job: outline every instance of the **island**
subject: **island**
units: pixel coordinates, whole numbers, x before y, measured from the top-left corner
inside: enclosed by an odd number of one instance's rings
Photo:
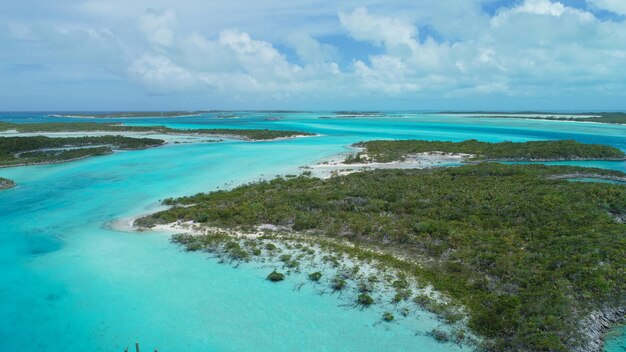
[[[599,112],[577,113],[536,112],[531,111],[521,112],[508,112],[486,111],[463,112],[457,111],[443,111],[438,114],[455,115],[459,115],[465,117],[496,118],[516,118],[531,119],[546,120],[569,121],[594,122],[598,123],[621,124],[626,124],[626,113],[622,112]]]
[[[163,140],[147,138],[135,138],[119,136],[76,137],[56,138],[41,136],[31,136],[29,137],[0,137],[0,167],[7,167],[65,162],[82,159],[93,156],[109,154],[116,150],[136,150],[159,146],[166,144]]]
[[[211,111],[168,111],[164,112],[146,111],[136,111],[132,112],[109,112],[81,113],[65,113],[49,114],[50,117],[82,118],[139,118],[148,117],[153,118],[176,117],[197,116]]]
[[[332,116],[321,116],[317,118],[322,119],[331,119],[335,118],[340,119],[361,118],[384,117],[385,115],[384,113],[376,111],[334,111]]]
[[[51,133],[74,132],[132,132],[158,134],[193,135],[220,136],[220,137],[250,141],[262,141],[291,138],[302,136],[313,136],[313,133],[283,130],[253,129],[176,129],[163,126],[132,126],[120,124],[89,122],[65,123],[61,122],[47,123],[16,123],[0,122],[0,134],[9,132],[18,133]]]
[[[410,156],[424,153],[461,154],[465,161],[553,161],[576,160],[626,160],[626,154],[619,149],[609,146],[594,144],[585,144],[572,140],[542,141],[534,141],[518,143],[512,142],[505,142],[493,143],[470,140],[459,142],[451,142],[416,140],[376,140],[353,144],[353,147],[364,149],[359,153],[346,157],[344,164],[379,162],[384,163],[406,160]]]
[[[380,304],[386,310],[381,322],[389,322],[393,316],[409,316],[419,310],[425,310],[438,316],[450,329],[435,329],[429,334],[439,341],[451,341],[493,351],[602,351],[604,333],[609,325],[622,321],[626,313],[626,223],[626,187],[620,184],[572,182],[565,179],[577,174],[626,179],[626,174],[617,171],[568,166],[523,165],[479,162],[456,167],[400,170],[371,170],[323,179],[310,177],[310,173],[248,184],[226,191],[219,191],[163,201],[171,208],[134,220],[138,229],[165,229],[180,231],[171,240],[187,250],[213,253],[225,261],[244,261],[279,262],[285,272],[280,281],[289,281],[289,271],[306,270],[312,283],[353,296],[356,308]],[[493,157],[516,158],[520,156],[510,143],[488,146],[472,142],[464,144],[444,144],[446,151]],[[609,148],[583,144],[576,152],[550,154],[530,143],[532,152],[521,156],[540,160],[549,156],[575,158],[600,157],[619,158],[624,156]],[[397,160],[408,150],[391,148],[369,149],[374,159]],[[552,141],[542,146],[556,149],[571,142]],[[408,152],[434,150],[430,147],[412,148]],[[425,144],[408,141],[409,146]]]
[[[151,227],[165,224],[190,222],[206,230],[199,235],[179,234],[172,239],[189,249],[225,253],[238,260],[250,260],[272,251],[268,245],[282,240],[276,229],[292,235],[282,237],[292,241],[308,242],[350,254],[353,262],[373,260],[384,267],[383,273],[398,270],[400,274],[378,284],[394,290],[393,300],[414,302],[416,308],[426,309],[439,315],[447,323],[464,325],[469,332],[461,332],[454,336],[455,341],[475,333],[481,348],[503,351],[536,350],[568,351],[572,349],[597,350],[606,321],[614,322],[623,318],[626,295],[626,259],[623,254],[626,243],[626,225],[616,220],[626,213],[626,187],[608,184],[580,183],[554,179],[556,175],[590,171],[585,168],[484,163],[453,168],[422,170],[375,170],[321,180],[304,176],[260,182],[242,186],[230,191],[221,191],[165,201],[173,208],[136,220],[136,226]],[[411,287],[408,278],[414,278],[420,288],[429,285],[446,298],[436,299]],[[281,251],[286,267],[298,267],[303,259]],[[261,226],[267,229],[264,236],[227,236],[228,232],[240,234],[255,232]],[[326,284],[343,289],[347,284],[331,276]],[[340,280],[355,280],[367,283],[367,278],[343,275]],[[376,297],[376,289],[367,288],[368,295]],[[604,174],[606,170],[594,169],[593,173]],[[442,338],[442,331],[433,332]]]
[[[5,190],[16,186],[15,182],[14,182],[11,180],[4,178],[0,177],[0,191],[3,190]]]

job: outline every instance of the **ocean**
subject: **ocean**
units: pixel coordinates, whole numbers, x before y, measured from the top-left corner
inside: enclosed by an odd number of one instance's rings
[[[0,169],[0,176],[14,180],[19,186],[0,193],[0,351],[121,351],[139,341],[143,350],[186,351],[462,351],[467,347],[438,342],[426,334],[442,324],[429,312],[379,325],[381,312],[378,308],[356,309],[345,305],[347,298],[337,294],[322,294],[312,285],[296,286],[297,278],[277,285],[264,280],[269,269],[253,262],[233,267],[199,253],[185,253],[169,241],[169,235],[154,232],[136,233],[112,230],[110,223],[156,211],[162,199],[233,187],[247,182],[301,172],[303,167],[351,150],[348,145],[362,140],[397,139],[512,141],[571,139],[586,143],[602,143],[626,150],[626,126],[579,122],[484,118],[409,112],[391,112],[378,117],[326,118],[331,112],[235,112],[236,118],[217,118],[215,114],[175,118],[87,119],[49,117],[47,113],[0,113],[0,121],[19,122],[85,121],[123,122],[132,125],[163,125],[174,128],[264,128],[314,132],[320,136],[267,142],[225,141],[213,144],[198,140],[139,151],[128,151],[61,164]],[[606,352],[626,351],[626,329],[617,328],[609,334]],[[571,162],[567,164],[607,168],[626,172],[626,162]]]

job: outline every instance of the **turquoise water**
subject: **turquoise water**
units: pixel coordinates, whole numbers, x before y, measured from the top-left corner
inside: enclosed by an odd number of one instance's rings
[[[119,351],[139,340],[144,350],[157,347],[162,351],[448,351],[462,349],[456,345],[438,343],[424,334],[441,324],[426,312],[417,318],[401,319],[392,324],[378,324],[381,312],[374,308],[361,310],[344,307],[345,297],[317,294],[315,287],[307,286],[296,292],[293,287],[298,278],[279,284],[271,284],[264,279],[269,269],[257,264],[247,264],[236,268],[218,263],[205,255],[183,253],[170,243],[167,235],[158,233],[128,233],[111,230],[107,225],[112,220],[150,212],[158,208],[160,199],[222,188],[281,174],[298,173],[298,167],[347,151],[347,146],[356,141],[378,138],[415,138],[457,141],[472,138],[488,141],[512,140],[573,139],[588,143],[606,143],[626,150],[626,126],[553,121],[465,118],[398,112],[392,118],[318,119],[329,113],[242,113],[240,119],[217,119],[210,114],[198,117],[124,120],[132,124],[159,124],[180,128],[258,128],[291,129],[320,133],[319,137],[270,142],[239,142],[181,144],[140,151],[126,152],[58,165],[0,169],[0,175],[18,182],[18,187],[0,193],[0,351]],[[39,114],[0,114],[0,120],[22,122],[77,120],[52,118]],[[574,164],[608,168],[626,171],[626,162],[579,162]],[[607,351],[624,351],[624,335],[609,340]],[[269,118],[283,118],[276,121],[265,121]]]
[[[625,182],[620,181],[603,179],[593,178],[573,178],[569,179],[566,179],[572,182],[578,182],[597,183],[601,183],[620,184],[626,184]]]

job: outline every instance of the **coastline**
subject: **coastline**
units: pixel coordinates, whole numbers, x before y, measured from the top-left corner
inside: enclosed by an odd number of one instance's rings
[[[150,228],[138,227],[134,223],[137,218],[126,218],[117,226],[111,226],[114,230],[135,233],[144,233],[148,232],[163,233],[172,236],[183,233],[194,237],[209,236],[215,234],[226,235],[230,240],[243,241],[256,241],[269,238],[279,241],[288,248],[296,242],[307,242],[312,245],[323,243],[331,243],[339,247],[329,250],[327,246],[323,246],[317,250],[328,254],[335,253],[341,247],[348,247],[358,251],[365,251],[377,256],[391,256],[397,261],[409,263],[419,266],[418,262],[390,252],[339,240],[327,238],[313,238],[302,233],[284,227],[266,224],[261,225],[250,231],[237,230],[208,226],[189,221],[177,221],[172,223],[156,225]],[[626,306],[614,308],[607,308],[593,312],[586,318],[580,321],[580,332],[585,338],[585,344],[571,349],[576,352],[604,352],[606,334],[612,329],[626,321]],[[372,266],[372,261],[360,261],[354,257],[349,257],[347,263],[371,267],[368,272],[375,270],[381,275],[390,269],[396,270],[390,267],[385,268],[384,263],[378,263]],[[431,286],[427,286],[425,291],[427,295],[437,301],[452,304],[445,297]],[[217,255],[221,262],[228,261],[228,253],[212,253]],[[471,336],[468,341],[472,345],[477,345],[479,337]],[[315,270],[315,266],[310,266],[311,270]],[[416,287],[423,286],[416,282]],[[393,297],[389,292],[386,296]],[[237,259],[229,258],[235,262]],[[463,321],[464,325],[466,317]]]
[[[527,116],[501,116],[503,115],[495,116],[488,116],[483,114],[479,114],[446,112],[441,112],[434,115],[456,116],[464,118],[471,118],[494,119],[513,119],[533,121],[541,120],[544,121],[570,122],[577,123],[596,124],[607,125],[617,125],[626,126],[626,123],[614,122],[587,121],[585,119],[597,117],[601,117],[599,115],[577,118],[579,119],[570,119],[548,118],[543,118],[539,117],[535,118]]]
[[[580,322],[581,334],[587,337],[587,343],[579,348],[574,349],[575,352],[603,352],[604,350],[606,334],[612,329],[626,321],[626,306],[622,306],[612,308],[608,307],[603,309],[592,312],[588,317]]]
[[[163,136],[186,137],[221,138],[249,142],[267,142],[309,137],[317,137],[321,134],[314,134],[310,135],[304,134],[299,134],[287,137],[279,137],[271,139],[255,139],[239,135],[225,134],[203,133],[195,132],[185,133],[185,130],[180,130],[180,132],[165,133],[161,131],[108,131],[104,130],[100,131],[83,131],[61,132],[20,132],[14,130],[0,131],[0,137],[19,137],[40,136],[53,137],[76,136],[126,136],[130,137]]]
[[[241,262],[264,263],[264,267],[284,275],[284,280],[290,280],[292,274],[308,273],[309,281],[320,289],[320,294],[339,293],[338,298],[346,302],[342,307],[366,309],[372,306],[386,311],[375,325],[383,324],[402,319],[418,319],[425,313],[436,319],[440,323],[430,331],[420,332],[440,342],[467,347],[476,347],[483,341],[467,328],[467,314],[462,306],[435,289],[418,275],[420,264],[415,258],[409,259],[369,245],[356,245],[345,240],[332,238],[320,238],[307,232],[294,231],[287,227],[265,224],[249,229],[236,229],[208,226],[189,221],[178,221],[166,224],[159,224],[149,228],[133,225],[135,219],[126,219],[122,222],[124,227],[131,225],[134,232],[148,232],[165,234],[171,237],[172,242],[188,252],[202,252],[221,263],[238,267]],[[313,274],[321,274],[319,278],[312,279]]]
[[[77,161],[94,157],[114,154],[116,150],[119,151],[133,151],[144,150],[154,148],[161,147],[168,144],[167,140],[159,145],[128,149],[130,148],[118,148],[106,153],[94,155],[87,155],[75,158],[62,160],[49,161],[29,163],[16,164],[6,165],[0,165],[0,168],[7,168],[27,166],[35,166],[48,165],[61,164],[63,163]]]
[[[85,119],[157,119],[168,118],[189,117],[200,116],[204,113],[188,113],[190,114],[178,115],[170,115],[138,116],[106,116],[108,115],[99,116],[95,114],[93,115],[82,115],[60,114],[50,114],[46,117],[66,118]]]
[[[17,185],[14,181],[0,177],[0,191],[6,190],[17,186]]]
[[[574,161],[626,161],[626,157],[622,158],[582,158],[577,157],[573,158],[564,158],[542,159],[536,159],[512,158],[498,159],[492,158],[476,160],[469,160],[468,163],[478,162],[527,162],[531,163],[536,162],[551,162]]]
[[[453,160],[460,163],[463,159],[474,156],[469,154],[458,154],[435,152],[428,152],[414,155],[406,162],[376,163],[346,164],[342,162],[345,153],[329,158],[324,162],[302,168],[312,175],[322,174],[322,179],[342,174],[346,174],[363,170],[381,168],[428,168],[440,166],[443,162]],[[207,226],[189,221],[178,221],[173,223],[163,224],[158,224],[151,228],[140,229],[140,231],[155,231],[167,233],[173,235],[178,232],[183,232],[192,236],[208,236],[215,233],[227,234],[236,238],[242,237],[248,240],[258,240],[266,237],[268,232],[278,233],[287,240],[296,237],[307,237],[307,231],[301,232],[293,231],[288,227],[280,227],[269,225],[260,225],[269,227],[265,229],[257,228],[255,232],[235,230],[228,228],[220,228]],[[583,344],[577,347],[571,347],[573,351],[588,352],[602,352],[606,333],[613,327],[624,320],[626,311],[622,307],[612,310],[603,310],[592,314],[587,318],[579,320],[581,326],[574,331],[582,336],[582,340],[574,340]],[[373,252],[379,255],[385,255],[394,260],[419,265],[416,261],[405,257],[401,248],[390,249],[383,250],[374,248]],[[626,177],[584,173],[571,173],[547,178],[554,179],[589,177],[597,177],[621,181],[625,181]],[[357,244],[349,243],[348,245],[355,251],[364,250],[372,250],[370,244],[366,243]],[[321,239],[316,236],[308,236],[309,241],[338,241],[334,238],[325,238]],[[346,167],[353,167],[353,170],[345,170]]]
[[[349,152],[340,154],[319,162],[313,165],[302,167],[304,171],[311,171],[313,176],[319,177],[324,179],[333,176],[345,175],[356,172],[377,169],[426,169],[460,164],[465,162],[469,158],[474,156],[470,154],[456,153],[428,152],[408,155],[405,160],[388,162],[349,163],[345,163],[345,157],[352,153]],[[362,151],[362,148],[354,148],[354,149]]]
[[[350,163],[345,163],[345,157],[352,154],[352,152],[348,152],[332,157],[313,165],[301,167],[304,171],[311,171],[312,175],[321,178],[327,178],[333,176],[345,175],[356,172],[377,169],[425,169],[458,165],[463,164],[479,164],[485,162],[547,162],[570,161],[625,161],[626,158],[570,158],[548,159],[477,159],[476,155],[463,153],[451,153],[434,151],[406,155],[403,160],[387,162],[372,162]],[[577,178],[596,178],[622,182],[626,182],[626,177],[595,174],[573,174],[569,175],[558,175],[550,178],[556,179]],[[358,152],[363,152],[364,148],[352,147]],[[366,154],[360,156],[366,160],[370,157]]]

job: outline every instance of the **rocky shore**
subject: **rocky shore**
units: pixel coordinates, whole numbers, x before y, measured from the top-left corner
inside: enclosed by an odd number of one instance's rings
[[[576,352],[600,352],[604,351],[605,334],[614,326],[623,322],[626,317],[626,307],[611,308],[606,308],[592,312],[589,317],[581,322],[581,333],[586,342],[581,346],[572,350]]]
[[[3,178],[0,178],[0,190],[3,190],[11,188],[16,186],[15,182],[14,182],[11,180]]]

